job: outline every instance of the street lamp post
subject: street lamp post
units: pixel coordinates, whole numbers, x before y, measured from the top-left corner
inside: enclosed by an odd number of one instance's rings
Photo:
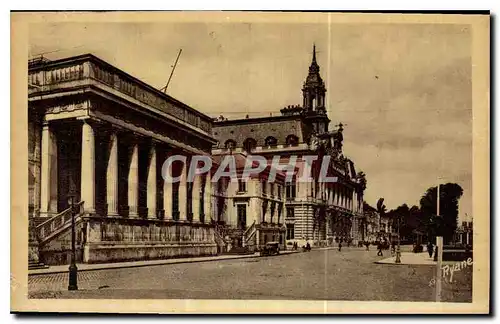
[[[77,267],[75,262],[76,260],[75,237],[75,206],[74,201],[75,197],[75,193],[70,188],[70,192],[68,196],[68,200],[71,210],[71,260],[69,268],[69,279],[68,290],[78,290],[77,279]]]
[[[400,242],[400,215],[398,215],[398,241],[396,253],[396,258],[395,263],[401,263],[401,259]]]
[[[442,281],[441,270],[442,265],[443,247],[443,237],[440,229],[438,229],[439,233],[438,231],[436,238],[436,252],[437,256],[436,273],[436,302],[440,302],[441,300]],[[437,207],[436,209],[437,217],[440,217],[440,184],[438,184],[437,189]]]

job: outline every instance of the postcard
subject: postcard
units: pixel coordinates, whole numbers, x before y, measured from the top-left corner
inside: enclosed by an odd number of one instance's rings
[[[489,314],[490,265],[489,138],[489,14],[430,14],[289,12],[58,12],[12,12],[11,201],[11,311],[123,313],[241,313],[264,314],[414,313]]]

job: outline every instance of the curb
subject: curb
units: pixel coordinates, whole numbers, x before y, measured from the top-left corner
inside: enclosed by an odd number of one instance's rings
[[[113,264],[108,267],[100,268],[78,269],[78,272],[95,271],[106,270],[121,269],[141,267],[154,266],[166,265],[173,264],[196,263],[205,262],[220,261],[229,260],[242,259],[257,258],[262,256],[258,255],[253,255],[242,256],[238,256],[227,258],[223,258],[204,260],[181,260],[181,259],[174,261],[176,259],[168,259],[163,262],[156,263],[152,264],[141,264],[119,265],[120,264],[113,265]],[[67,269],[65,270],[56,270],[44,272],[28,273],[28,276],[36,276],[54,274],[64,273],[68,273],[70,271]],[[291,252],[283,253],[274,256],[282,256],[290,254],[298,253],[300,252],[295,252]]]

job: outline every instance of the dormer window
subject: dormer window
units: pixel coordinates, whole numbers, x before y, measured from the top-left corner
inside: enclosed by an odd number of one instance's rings
[[[251,153],[251,152],[257,145],[257,143],[255,139],[251,138],[247,138],[243,143],[243,146],[245,150],[247,153]]]
[[[265,145],[268,146],[272,146],[270,147],[277,146],[277,139],[274,137],[270,136],[265,139]]]
[[[298,144],[298,140],[297,136],[293,135],[288,135],[290,136],[287,136],[286,140],[286,144],[289,146],[297,146]]]
[[[225,148],[228,149],[232,149],[236,148],[236,143],[235,141],[230,139],[225,142]]]

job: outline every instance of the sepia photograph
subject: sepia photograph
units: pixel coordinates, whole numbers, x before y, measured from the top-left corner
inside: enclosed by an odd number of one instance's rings
[[[489,115],[489,14],[380,14],[309,12],[11,12],[12,54],[12,114],[11,311],[146,313],[239,313],[488,313],[490,288]]]

